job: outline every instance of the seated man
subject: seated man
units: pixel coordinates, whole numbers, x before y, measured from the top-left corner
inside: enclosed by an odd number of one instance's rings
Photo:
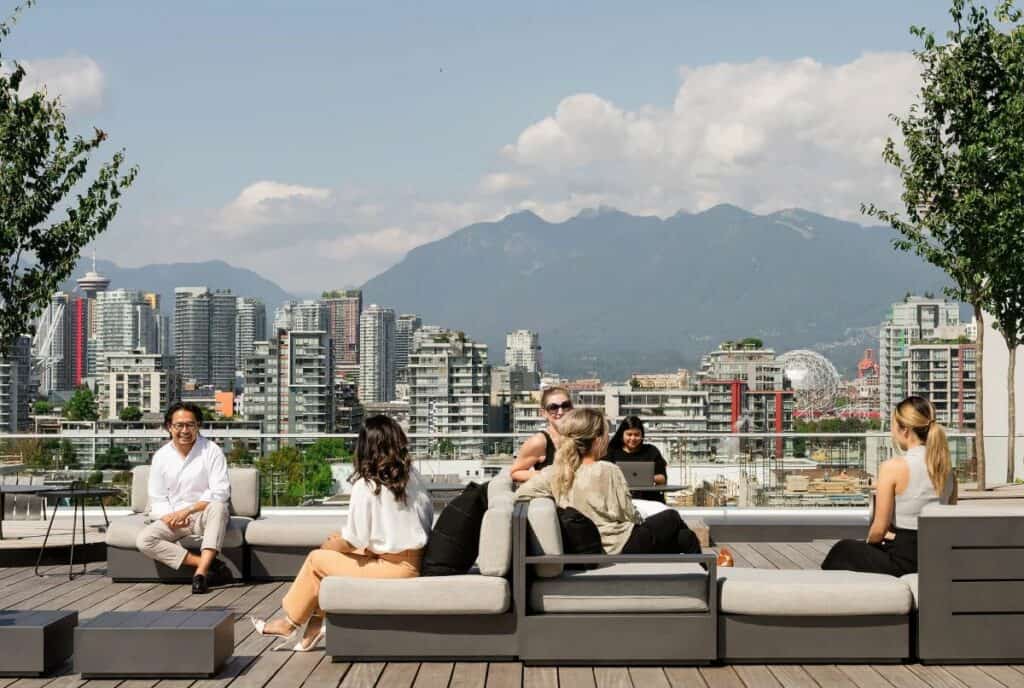
[[[232,582],[233,576],[225,564],[217,559],[230,519],[228,506],[230,486],[225,455],[217,445],[199,434],[202,421],[202,411],[196,404],[178,401],[172,404],[165,415],[165,427],[172,438],[154,454],[148,484],[150,523],[140,533],[137,539],[138,549],[147,556],[177,570],[183,565],[196,568],[192,583],[192,594],[206,594],[210,585],[221,585]],[[178,541],[190,535],[202,536],[201,555],[197,556],[180,545]]]

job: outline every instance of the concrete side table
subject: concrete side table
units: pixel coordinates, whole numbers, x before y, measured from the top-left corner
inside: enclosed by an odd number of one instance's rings
[[[73,654],[73,633],[78,621],[78,613],[74,611],[36,611],[0,610],[0,676],[41,676],[63,665]]]
[[[86,622],[75,630],[75,670],[85,678],[110,677],[212,677],[219,671],[232,654],[234,639],[234,616],[229,610],[207,610],[193,611],[175,610],[171,611],[106,612]]]

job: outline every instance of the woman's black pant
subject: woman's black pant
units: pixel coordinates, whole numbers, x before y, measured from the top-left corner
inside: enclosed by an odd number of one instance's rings
[[[895,539],[873,544],[862,540],[840,540],[831,549],[820,567],[826,570],[847,570],[900,576],[918,571],[917,554],[917,530],[894,529]]]
[[[692,554],[702,553],[700,543],[695,533],[686,526],[678,512],[671,508],[651,516],[635,526],[622,551],[623,554],[675,554],[679,553]]]

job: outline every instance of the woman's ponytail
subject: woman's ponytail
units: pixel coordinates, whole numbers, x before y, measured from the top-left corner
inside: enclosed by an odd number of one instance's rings
[[[952,471],[948,442],[945,430],[941,424],[933,421],[928,430],[925,444],[926,452],[926,463],[929,476],[937,493],[943,495],[948,480]]]

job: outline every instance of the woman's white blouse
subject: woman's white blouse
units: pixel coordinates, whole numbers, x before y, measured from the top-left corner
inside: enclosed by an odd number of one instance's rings
[[[362,478],[353,484],[350,499],[348,518],[342,530],[342,537],[356,548],[367,549],[376,553],[394,553],[425,547],[433,520],[433,507],[428,493],[418,473],[414,469],[410,475],[405,494],[405,503],[397,500],[389,489],[381,487],[379,494],[374,494],[374,486]]]

